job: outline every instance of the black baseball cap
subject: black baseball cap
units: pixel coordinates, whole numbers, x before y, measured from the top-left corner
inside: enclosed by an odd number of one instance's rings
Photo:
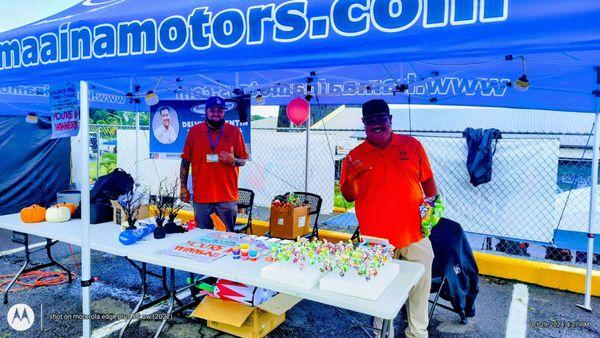
[[[362,105],[362,114],[363,118],[368,116],[385,114],[390,115],[390,110],[388,104],[384,100],[380,99],[373,99],[366,102]]]

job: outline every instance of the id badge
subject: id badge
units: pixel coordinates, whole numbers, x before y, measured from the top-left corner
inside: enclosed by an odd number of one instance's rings
[[[219,161],[218,155],[216,154],[208,154],[207,153],[206,158],[207,163],[215,163]]]

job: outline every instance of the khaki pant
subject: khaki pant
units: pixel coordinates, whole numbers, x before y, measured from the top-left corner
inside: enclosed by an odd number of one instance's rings
[[[431,286],[432,264],[434,255],[431,243],[427,237],[420,241],[412,244],[407,247],[397,249],[396,254],[397,258],[412,262],[420,263],[424,265],[425,269],[423,276],[412,289],[409,294],[408,303],[406,304],[408,316],[408,326],[405,331],[405,335],[410,338],[415,337],[424,338],[428,337],[428,332],[427,328],[429,323],[428,312],[428,302]],[[374,318],[373,326],[380,329],[384,320],[380,318]],[[392,323],[388,337],[394,338],[394,328]],[[380,337],[377,333],[375,337]]]

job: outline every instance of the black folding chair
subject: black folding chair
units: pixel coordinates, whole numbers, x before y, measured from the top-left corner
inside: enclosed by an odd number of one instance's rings
[[[463,312],[458,312],[453,308],[449,306],[439,303],[439,299],[443,288],[447,281],[446,276],[440,275],[442,276],[432,276],[432,279],[430,293],[435,294],[433,300],[430,299],[429,301],[432,305],[429,311],[429,317],[431,320],[436,307],[440,307],[458,314],[460,318],[460,322],[465,325],[468,321],[466,316]],[[358,226],[351,237],[351,241],[358,243],[360,242],[360,229]]]
[[[453,308],[449,306],[442,304],[438,303],[440,295],[444,286],[447,282],[446,276],[432,276],[432,282],[430,292],[431,293],[435,294],[434,299],[429,301],[432,305],[429,311],[429,317],[431,320],[436,307],[440,307],[455,313],[459,314],[461,324],[467,324],[468,320],[465,314],[457,311]]]
[[[430,293],[436,294],[433,299],[429,301],[432,305],[429,312],[429,318],[431,319],[436,308],[440,307],[455,313],[460,317],[460,322],[465,325],[468,321],[468,317],[474,316],[474,307],[473,307],[478,290],[478,269],[471,248],[460,224],[451,220],[446,218],[442,218],[436,227],[434,227],[429,238],[435,255],[432,266],[432,281]],[[447,276],[460,274],[465,278],[465,283],[468,283],[469,292],[465,302],[466,308],[462,308],[458,294],[452,294],[453,290],[450,286]],[[438,303],[440,296],[448,300],[450,306]],[[462,257],[458,263],[456,260],[448,260],[449,257]]]
[[[322,198],[318,195],[312,193],[304,192],[293,192],[298,198],[301,203],[307,202],[310,207],[309,215],[311,215],[311,219],[314,215],[314,224],[311,233],[304,236],[309,239],[316,238],[318,239],[318,220],[321,209],[322,203]]]
[[[247,218],[246,222],[242,222],[238,223],[237,220],[234,228],[234,232],[238,233],[245,232],[247,233],[249,228],[251,234],[252,232],[252,212],[255,193],[252,190],[240,188],[238,190],[238,200],[237,205],[238,211],[243,208],[245,216],[247,214]]]
[[[360,243],[360,230],[358,226],[357,227],[353,233],[351,237],[351,242],[356,242],[357,244]]]

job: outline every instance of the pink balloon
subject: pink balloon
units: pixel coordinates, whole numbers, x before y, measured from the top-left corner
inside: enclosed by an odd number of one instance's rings
[[[308,119],[310,112],[310,107],[309,102],[302,98],[295,98],[288,103],[286,111],[289,120],[296,125],[299,125],[303,123]]]

